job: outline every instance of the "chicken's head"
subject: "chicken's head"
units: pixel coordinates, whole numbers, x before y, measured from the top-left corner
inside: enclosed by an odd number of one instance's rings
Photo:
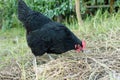
[[[82,43],[82,47],[80,44],[75,44],[75,49],[78,53],[79,52],[84,50],[86,46],[86,43],[83,39]]]

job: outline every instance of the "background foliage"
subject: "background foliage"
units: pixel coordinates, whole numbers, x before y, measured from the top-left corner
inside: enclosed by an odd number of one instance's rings
[[[40,12],[44,14],[50,18],[52,18],[59,15],[63,15],[64,17],[68,17],[68,19],[71,14],[75,15],[75,4],[74,0],[24,0],[28,5],[30,7],[35,10]],[[0,0],[0,15],[1,13],[0,18],[0,27],[3,29],[1,30],[5,30],[9,28],[18,26],[20,24],[17,18],[17,0]],[[81,6],[81,14],[84,14],[86,10],[85,6],[87,5],[85,4],[89,4],[93,5],[95,4],[95,0],[80,0]],[[103,4],[103,1],[105,0],[98,0],[99,4]],[[120,1],[118,0],[117,1],[115,4],[118,5],[120,4]]]
[[[72,12],[73,6],[73,0],[59,0],[61,1],[53,0],[24,0],[28,5],[28,6],[37,11],[41,12],[51,18],[55,17],[53,16],[57,16],[60,14],[66,15],[65,14],[70,12],[71,10]],[[0,0],[0,13],[3,15],[0,15],[1,19],[0,17],[0,24],[3,30],[10,28],[14,26],[19,25],[19,24],[16,13],[17,13],[17,0]]]

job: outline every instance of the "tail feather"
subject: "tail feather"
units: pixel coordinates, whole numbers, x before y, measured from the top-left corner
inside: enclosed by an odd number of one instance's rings
[[[26,5],[26,3],[22,0],[18,0],[18,16],[19,20],[23,22],[26,21],[27,16],[33,11]]]

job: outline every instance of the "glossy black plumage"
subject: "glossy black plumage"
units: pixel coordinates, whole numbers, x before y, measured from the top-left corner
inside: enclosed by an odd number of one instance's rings
[[[82,43],[68,28],[62,24],[52,21],[52,20],[40,13],[32,10],[28,7],[27,6],[22,0],[19,0],[18,3],[18,16],[19,20],[23,23],[25,28],[26,28],[27,34],[26,33],[27,38],[27,42],[29,47],[30,47],[32,51],[35,56],[40,56],[44,54],[46,52],[50,54],[51,53],[58,54],[63,53],[67,51],[75,49],[75,44],[79,44],[82,48]]]

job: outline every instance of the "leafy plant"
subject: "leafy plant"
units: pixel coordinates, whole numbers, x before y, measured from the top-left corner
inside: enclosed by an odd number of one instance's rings
[[[14,12],[17,12],[16,9],[17,11],[16,6],[17,8],[16,2],[18,1],[12,0],[0,0],[0,8],[1,16],[0,21],[2,22],[0,22],[3,30],[7,30],[5,29],[12,27],[14,23],[13,20],[15,19],[13,15],[17,14]]]
[[[37,11],[42,13],[50,18],[54,18],[52,17],[57,16],[61,14],[64,15],[70,12],[71,10],[72,12],[73,7],[72,0],[66,0],[68,1],[64,0],[58,0],[60,1],[54,0],[24,0],[28,5],[28,6]],[[5,30],[9,28],[14,27],[17,25],[19,25],[19,22],[17,18],[17,0],[0,0],[0,11],[1,15],[0,18],[0,23],[2,27],[2,30]]]
[[[69,19],[71,13],[74,14],[75,14],[75,1],[73,0],[24,0],[27,4],[28,6],[37,11],[42,13],[50,18],[53,18],[55,16],[62,15],[66,18]],[[19,22],[17,18],[17,4],[18,0],[0,0],[0,29],[1,27],[3,31],[4,30],[14,27],[18,27],[20,23]],[[86,4],[90,4],[91,5],[95,4],[95,0],[89,0],[91,1],[85,0],[80,0],[81,13],[84,14],[85,14],[86,8]],[[115,4],[120,6],[120,1],[118,0],[115,3]],[[102,4],[104,0],[98,0],[99,3]]]

